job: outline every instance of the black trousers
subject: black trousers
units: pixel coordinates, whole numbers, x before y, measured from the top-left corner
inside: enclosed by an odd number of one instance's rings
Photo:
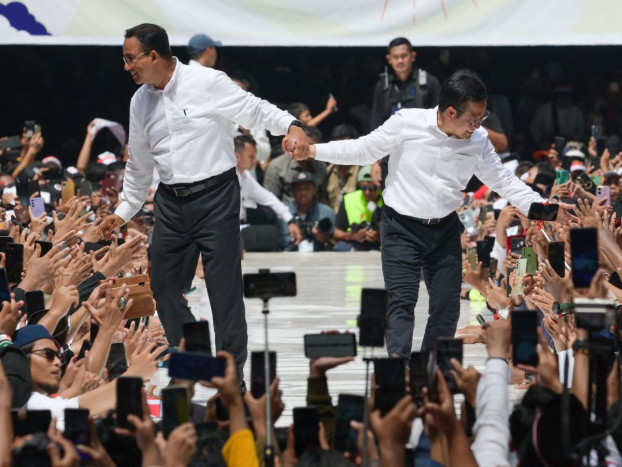
[[[385,335],[387,348],[389,355],[396,354],[404,358],[410,358],[412,346],[414,323],[414,309],[418,299],[419,287],[422,271],[429,295],[429,315],[422,346],[422,351],[434,348],[437,337],[454,337],[460,310],[460,291],[462,280],[462,261],[460,236],[464,229],[457,215],[453,213],[440,224],[432,225],[424,225],[385,206],[383,210],[381,224],[382,256],[382,266],[388,300],[387,307],[387,329]]]
[[[156,223],[153,231],[151,281],[158,312],[170,344],[177,345],[182,336],[182,323],[195,320],[182,294],[194,276],[199,252],[202,256],[206,284],[213,316],[216,350],[226,350],[234,355],[240,375],[247,356],[247,327],[243,299],[239,222],[240,190],[237,176],[231,171],[231,176],[208,187],[206,191],[185,197],[176,197],[168,186],[160,185],[156,193],[154,203]]]

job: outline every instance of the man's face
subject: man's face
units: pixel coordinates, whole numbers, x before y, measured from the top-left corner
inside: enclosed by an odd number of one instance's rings
[[[387,61],[397,75],[408,74],[412,73],[413,66],[416,56],[416,51],[410,51],[407,45],[403,44],[398,46],[392,47],[386,57]]]
[[[610,197],[612,204],[614,200],[616,200],[619,195],[620,191],[620,179],[614,177],[613,176],[607,185],[609,186],[610,190]]]
[[[357,184],[357,188],[363,191],[364,196],[367,202],[376,202],[378,198],[378,187],[371,182],[364,181]]]
[[[476,102],[470,101],[466,104],[464,109],[456,109],[451,107],[447,110],[452,110],[452,115],[449,122],[450,128],[450,134],[462,139],[468,139],[472,136],[473,132],[481,126],[481,119],[485,118],[488,115],[486,107],[487,105],[486,101]]]
[[[215,46],[211,46],[206,49],[207,62],[206,66],[209,67],[214,67],[216,63],[217,59],[217,49]]]
[[[136,37],[125,38],[123,46],[124,69],[130,73],[136,84],[153,84],[153,61],[149,51],[145,51]]]
[[[29,355],[30,368],[33,384],[33,389],[38,392],[42,392],[49,395],[56,393],[59,387],[61,376],[61,360],[57,355],[59,351],[53,341],[49,339],[42,339],[35,342],[35,346]],[[47,354],[54,355],[52,362],[46,358]]]
[[[312,182],[299,182],[292,185],[292,193],[297,205],[300,206],[309,206],[313,201],[316,191],[315,184]]]
[[[247,142],[242,150],[236,150],[237,166],[240,172],[251,170],[256,166],[257,161],[256,157],[257,151],[255,146]]]

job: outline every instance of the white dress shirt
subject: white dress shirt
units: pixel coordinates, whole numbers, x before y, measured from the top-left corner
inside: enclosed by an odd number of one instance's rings
[[[492,190],[506,198],[527,215],[530,203],[545,201],[521,181],[510,171],[505,168],[487,136],[486,130],[481,127],[474,131],[470,139],[462,139],[445,134],[437,125],[437,108],[431,109],[404,109],[391,116],[384,124],[368,135],[355,140],[339,141],[316,145],[317,152],[316,159],[341,164],[368,165],[390,153],[388,176],[383,194],[385,203],[400,214],[424,219],[445,217],[460,207],[462,200],[460,191],[464,189],[473,174]]]
[[[188,66],[195,67],[203,67],[203,65],[197,61],[192,59],[190,59],[188,63]]]
[[[130,105],[129,160],[126,166],[121,203],[114,213],[127,222],[143,205],[150,187],[154,166],[163,184],[194,183],[222,173],[236,165],[233,141],[233,120],[247,128],[263,127],[277,135],[285,134],[295,117],[271,104],[241,89],[224,73],[211,68],[186,66],[176,59],[176,65],[173,75],[162,91],[151,85],[142,85],[134,95]]]
[[[240,220],[244,221],[246,218],[246,208],[243,203],[247,200],[254,201],[256,204],[270,207],[278,217],[287,223],[294,217],[288,207],[277,198],[274,194],[263,187],[253,178],[249,171],[245,171],[239,176],[241,205],[240,214]]]

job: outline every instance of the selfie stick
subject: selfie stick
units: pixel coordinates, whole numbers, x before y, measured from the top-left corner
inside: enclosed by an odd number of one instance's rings
[[[265,385],[266,407],[266,442],[264,450],[265,467],[274,467],[274,451],[272,443],[271,412],[270,378],[270,371],[268,337],[268,322],[269,306],[268,308],[269,297],[262,298],[263,304],[262,312],[264,316],[264,337],[265,341],[264,350],[264,375]]]

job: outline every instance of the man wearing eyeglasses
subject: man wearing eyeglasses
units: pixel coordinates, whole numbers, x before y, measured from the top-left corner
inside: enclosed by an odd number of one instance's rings
[[[434,348],[437,337],[454,337],[460,309],[460,291],[462,279],[462,261],[460,237],[464,229],[456,213],[462,202],[462,191],[473,174],[489,187],[504,197],[526,214],[531,203],[545,201],[504,167],[481,124],[487,117],[487,95],[483,83],[473,72],[463,70],[455,73],[442,85],[437,109],[405,109],[397,112],[371,134],[355,140],[333,142],[311,146],[310,155],[319,160],[342,164],[368,165],[391,153],[381,218],[382,266],[388,296],[386,341],[388,353],[409,359],[412,347],[414,320],[414,308],[417,302],[422,269],[429,297],[429,315],[422,346],[424,350]],[[307,157],[296,152],[295,143],[286,137],[284,143],[295,159]]]
[[[170,345],[177,346],[182,336],[182,323],[195,320],[182,293],[188,282],[187,264],[196,264],[201,253],[214,323],[216,350],[227,350],[235,356],[242,382],[242,370],[247,354],[247,329],[243,304],[239,221],[240,193],[232,134],[233,121],[247,128],[265,128],[275,135],[289,134],[303,150],[308,151],[308,143],[300,122],[288,113],[240,88],[225,74],[212,68],[187,66],[172,56],[166,31],[157,25],[141,24],[126,31],[123,47],[124,68],[140,86],[130,103],[129,159],[126,167],[120,206],[100,224],[102,232],[107,239],[113,230],[127,222],[142,208],[151,185],[153,170],[157,170],[161,181],[154,198],[155,224],[151,249],[152,256],[151,280],[158,311]]]
[[[371,166],[360,168],[357,177],[357,190],[343,196],[336,218],[336,224],[333,236],[337,242],[333,249],[335,251],[368,251],[380,249],[380,240],[379,225],[383,202],[380,189],[373,183],[371,175]]]

